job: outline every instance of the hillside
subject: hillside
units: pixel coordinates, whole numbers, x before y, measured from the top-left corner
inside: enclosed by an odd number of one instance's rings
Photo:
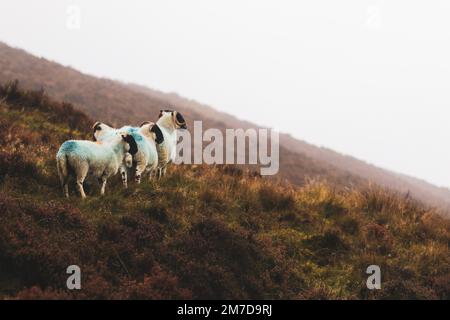
[[[214,127],[223,130],[227,128],[248,128],[257,126],[191,100],[185,99],[174,94],[168,94],[133,84],[126,84],[106,79],[102,79],[83,74],[75,70],[44,59],[35,57],[22,50],[16,49],[0,43],[0,84],[15,79],[20,80],[21,85],[29,89],[38,89],[43,88],[56,99],[72,103],[91,117],[119,125],[126,123],[140,123],[144,120],[150,120],[155,118],[162,106],[169,106],[180,111],[190,120],[201,119],[204,123],[204,128]],[[447,210],[450,205],[450,189],[440,188],[421,180],[384,170],[349,156],[343,155],[328,149],[317,147],[283,134],[280,138],[281,142],[280,177],[300,186],[310,178],[321,178],[337,186],[347,186],[364,185],[371,182],[404,193],[408,193],[426,203]]]
[[[313,181],[300,187],[283,182],[265,180],[235,167],[223,166],[172,166],[166,179],[148,182],[122,190],[119,179],[108,184],[106,197],[99,197],[96,182],[87,187],[89,198],[81,202],[71,186],[72,197],[68,200],[63,199],[56,173],[54,156],[60,143],[67,139],[88,137],[92,120],[68,104],[55,102],[40,91],[21,92],[16,84],[0,87],[0,125],[3,133],[0,142],[0,298],[117,299],[234,298],[287,299],[450,299],[450,223],[408,197],[378,188],[337,190],[325,182]],[[78,264],[82,271],[82,291],[70,292],[65,289],[67,265]],[[366,267],[373,264],[380,265],[382,272],[382,290],[374,292],[366,289]]]

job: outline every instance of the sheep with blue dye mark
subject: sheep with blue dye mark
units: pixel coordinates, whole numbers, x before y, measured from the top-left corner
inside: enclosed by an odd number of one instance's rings
[[[182,114],[176,111],[170,110],[160,110],[159,118],[156,124],[160,129],[164,138],[164,142],[158,145],[157,144],[158,158],[158,177],[160,178],[166,174],[167,167],[171,162],[175,161],[176,153],[177,139],[177,135],[176,133],[177,129],[187,129],[186,122]]]
[[[98,179],[101,184],[101,195],[105,193],[106,182],[108,178],[116,174],[123,163],[128,153],[132,155],[139,151],[133,136],[125,132],[114,132],[106,142],[99,141],[95,142],[84,140],[70,140],[63,143],[60,148],[56,156],[58,172],[65,197],[69,197],[69,193],[68,184],[70,176],[75,176],[77,187],[82,198],[86,197],[83,186],[83,183],[88,174]]]
[[[101,122],[97,121],[93,126],[93,141],[105,141],[109,140],[114,139],[115,135],[120,131],[111,126]],[[126,152],[123,163],[119,166],[119,171],[121,175],[123,186],[127,189],[127,168],[131,168],[133,164],[133,159],[131,154]]]
[[[162,143],[164,138],[158,126],[150,122],[145,122],[139,127],[125,126],[119,129],[115,129],[104,124],[100,124],[100,130],[96,130],[94,133],[94,139],[102,141],[107,141],[115,131],[124,131],[133,136],[138,146],[138,150],[136,154],[133,155],[133,164],[132,168],[134,169],[136,183],[140,183],[143,175],[148,174],[150,179],[157,168],[158,160],[157,145]],[[127,182],[127,175],[126,172],[121,174],[125,186]]]
[[[133,167],[135,170],[135,182],[140,184],[142,176],[146,173],[151,179],[158,166],[158,159],[157,146],[164,142],[162,134],[158,126],[150,122],[145,122],[139,127],[124,126],[119,130],[124,130],[134,137],[138,145],[138,152],[133,157]]]

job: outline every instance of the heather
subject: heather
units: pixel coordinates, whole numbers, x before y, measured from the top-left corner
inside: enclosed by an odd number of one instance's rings
[[[7,299],[441,299],[450,299],[450,222],[408,195],[389,191],[372,184],[355,188],[339,188],[320,177],[295,186],[283,180],[266,180],[243,168],[227,166],[171,166],[167,177],[159,181],[144,181],[139,187],[132,182],[127,190],[122,188],[119,177],[109,182],[105,197],[99,197],[99,187],[97,181],[87,181],[88,200],[81,201],[72,183],[70,200],[63,198],[56,171],[55,155],[60,143],[69,138],[90,138],[90,127],[93,121],[69,104],[52,100],[44,91],[24,91],[14,82],[0,86],[0,127],[3,135],[0,141],[0,298]],[[72,292],[66,288],[66,267],[74,264],[80,266],[82,273],[82,290]],[[383,290],[371,291],[366,288],[366,268],[373,264],[381,266]]]

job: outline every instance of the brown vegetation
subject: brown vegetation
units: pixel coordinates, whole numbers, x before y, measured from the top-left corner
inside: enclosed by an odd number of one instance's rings
[[[181,111],[188,119],[202,120],[205,128],[253,128],[257,126],[191,100],[184,99],[174,94],[168,94],[143,87],[89,76],[72,69],[47,60],[37,58],[21,50],[11,48],[0,42],[0,84],[18,78],[24,88],[38,90],[44,87],[46,91],[56,99],[72,103],[91,117],[117,125],[127,123],[139,124],[143,121],[155,119],[160,109],[170,107]],[[319,148],[293,138],[288,135],[281,135],[281,167],[280,177],[300,186],[311,178],[321,178],[336,186],[352,187],[365,184],[369,181],[404,193],[410,192],[414,197],[426,203],[447,210],[450,205],[450,190],[437,187],[420,180],[390,172],[365,163],[354,158],[337,153],[325,148]]]
[[[265,180],[237,167],[180,166],[171,168],[168,176],[160,182],[148,182],[122,190],[119,180],[111,182],[107,195],[98,197],[98,186],[93,181],[88,188],[89,198],[81,203],[73,192],[70,200],[63,199],[56,173],[54,156],[60,143],[69,137],[84,138],[92,121],[66,104],[60,104],[37,92],[22,92],[14,83],[0,88],[0,124],[3,134],[0,145],[0,297],[10,299],[171,299],[189,298],[334,299],[450,299],[450,223],[410,198],[375,187],[342,190],[320,181],[310,181],[300,186]],[[382,269],[382,291],[368,291],[365,285],[367,266],[377,264]],[[82,291],[66,290],[66,267],[73,264],[80,265],[82,272]]]

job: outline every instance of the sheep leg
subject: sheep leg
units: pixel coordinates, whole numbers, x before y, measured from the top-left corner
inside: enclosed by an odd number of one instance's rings
[[[84,179],[79,179],[81,180],[77,180],[77,186],[79,191],[82,198],[85,199],[86,197],[86,195],[83,188],[83,183]]]
[[[122,181],[124,188],[127,188],[127,171],[126,167],[122,166],[120,168],[120,172],[122,179]]]
[[[65,197],[68,198],[69,198],[69,194],[68,183],[66,180],[63,184],[63,192]]]
[[[156,177],[157,175],[158,181],[161,177],[161,168],[157,168]]]
[[[69,180],[67,164],[67,158],[68,157],[64,156],[62,157],[58,157],[57,160],[57,168],[60,181],[63,191],[63,195],[67,198],[69,198],[68,181]]]
[[[86,195],[84,191],[83,184],[84,181],[87,175],[89,168],[87,164],[83,165],[82,164],[77,174],[76,183],[81,196],[83,199],[86,198]]]
[[[147,169],[149,180],[150,182],[153,178],[154,172],[154,169],[152,168],[148,168],[150,169]]]
[[[63,195],[67,198],[69,198],[68,180],[68,177],[60,177],[61,184],[63,191]]]
[[[146,167],[145,165],[139,164],[136,167],[136,169],[135,180],[137,184],[140,184],[141,180],[142,173],[145,171]]]
[[[106,176],[102,176],[99,180],[100,184],[101,182],[101,187],[100,194],[103,196],[105,194],[105,190],[106,186],[107,178]]]
[[[162,178],[164,174],[164,168],[158,168],[157,177],[158,175],[158,180]]]

